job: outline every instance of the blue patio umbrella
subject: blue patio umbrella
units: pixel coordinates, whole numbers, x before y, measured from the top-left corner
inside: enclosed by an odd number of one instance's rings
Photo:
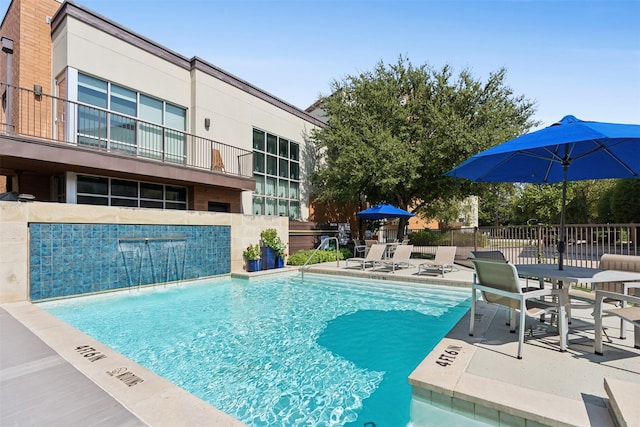
[[[567,181],[613,178],[640,178],[640,124],[621,124],[583,121],[569,115],[564,117],[561,121],[543,129],[515,138],[475,155],[444,175],[465,178],[478,182],[562,183],[562,205],[560,231],[560,239],[558,243],[559,261],[559,269],[563,268],[563,256],[565,245],[566,187]]]
[[[389,204],[383,203],[364,210],[355,214],[362,219],[371,220],[378,220],[388,218],[409,218],[415,216],[415,214]]]

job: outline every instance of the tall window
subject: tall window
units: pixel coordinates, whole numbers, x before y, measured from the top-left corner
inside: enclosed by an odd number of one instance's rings
[[[187,188],[183,187],[158,184],[94,176],[78,175],[77,180],[77,203],[82,204],[149,208],[187,210]]]
[[[254,177],[256,181],[256,188],[253,198],[253,214],[287,216],[293,219],[300,219],[300,185],[299,144],[289,140],[258,129],[253,129]]]
[[[78,108],[78,143],[106,150],[123,152],[149,158],[160,159],[176,163],[186,163],[186,109],[170,103],[94,77],[79,73],[78,78],[78,101],[82,104]]]

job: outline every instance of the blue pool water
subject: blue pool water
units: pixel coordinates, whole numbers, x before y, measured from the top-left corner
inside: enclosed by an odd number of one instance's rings
[[[41,303],[42,308],[211,404],[252,426],[293,425],[353,426],[373,422],[377,426],[406,426],[410,419],[411,389],[407,381],[409,374],[466,312],[470,305],[470,291],[439,286],[413,285],[306,274],[304,280],[292,275],[248,280],[227,278],[179,286],[162,287]]]

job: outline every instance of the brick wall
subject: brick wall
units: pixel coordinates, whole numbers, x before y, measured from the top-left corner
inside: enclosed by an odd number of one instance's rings
[[[51,57],[52,48],[51,43],[51,29],[47,17],[52,17],[61,5],[57,0],[14,0],[6,14],[3,24],[0,30],[0,35],[13,39],[14,47],[12,66],[12,85],[33,89],[35,84],[41,86],[44,94],[52,94]],[[33,133],[33,126],[51,128],[51,116],[45,116],[37,121],[27,121],[15,122],[16,118],[28,115],[20,113],[28,106],[41,101],[36,98],[23,96],[18,99],[18,94],[14,92],[12,113],[16,131]],[[6,82],[7,54],[2,54],[0,66],[0,76]]]
[[[193,189],[193,194],[192,209],[196,211],[208,211],[208,202],[226,203],[230,204],[230,213],[242,213],[241,198],[241,192],[201,186],[195,186]]]

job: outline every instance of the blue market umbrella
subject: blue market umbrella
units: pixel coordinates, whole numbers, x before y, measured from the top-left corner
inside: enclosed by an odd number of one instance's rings
[[[559,269],[563,268],[563,256],[565,245],[566,187],[567,181],[614,178],[640,178],[640,125],[632,124],[621,124],[583,121],[569,115],[564,117],[561,121],[543,129],[515,138],[477,154],[444,175],[465,178],[478,182],[562,183],[562,205],[560,231],[560,240],[558,244],[559,260]]]
[[[416,215],[403,209],[394,206],[389,204],[383,203],[364,210],[355,214],[362,219],[371,220],[378,220],[388,218],[409,218]]]

